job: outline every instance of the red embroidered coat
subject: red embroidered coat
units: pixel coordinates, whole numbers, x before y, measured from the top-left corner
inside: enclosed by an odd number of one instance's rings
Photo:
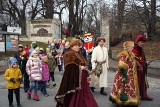
[[[136,62],[134,54],[130,54],[125,50],[123,50],[123,51],[119,53],[118,58],[118,65],[117,70],[116,72],[113,86],[112,91],[110,95],[110,100],[115,103],[119,105],[139,105],[140,101],[140,98],[138,84],[137,77]],[[128,100],[126,101],[121,101],[120,96],[122,93],[126,93],[128,97]],[[120,69],[124,68],[122,69],[124,69],[127,79],[126,78],[126,82],[124,85],[124,76]]]

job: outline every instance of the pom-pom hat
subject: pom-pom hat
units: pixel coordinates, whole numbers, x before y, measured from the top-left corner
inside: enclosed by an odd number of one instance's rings
[[[12,67],[14,62],[17,62],[17,59],[13,57],[11,57],[10,59],[9,57],[8,64],[11,68]]]

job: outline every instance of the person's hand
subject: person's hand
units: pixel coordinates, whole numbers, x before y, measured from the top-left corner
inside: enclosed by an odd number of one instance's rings
[[[83,70],[86,70],[87,68],[87,66],[81,66],[82,71]]]
[[[10,78],[10,81],[14,83],[15,83],[14,78]]]
[[[95,69],[93,69],[88,73],[91,74],[95,72]]]

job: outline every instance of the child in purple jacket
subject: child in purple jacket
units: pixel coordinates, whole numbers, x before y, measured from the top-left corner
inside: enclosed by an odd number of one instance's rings
[[[50,75],[49,72],[48,63],[47,56],[46,55],[42,55],[42,57],[40,58],[42,58],[41,62],[42,66],[42,79],[41,83],[40,90],[44,95],[44,96],[48,97],[49,96],[46,89],[47,87],[47,83],[49,79]]]

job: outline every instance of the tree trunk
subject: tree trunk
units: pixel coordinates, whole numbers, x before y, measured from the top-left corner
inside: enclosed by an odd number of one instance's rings
[[[76,34],[78,34],[79,30],[79,15],[78,17],[79,9],[79,0],[76,0],[76,14],[75,12],[76,18]]]
[[[156,27],[156,0],[151,0],[151,12],[150,16],[149,27],[148,26],[149,30],[148,35],[150,36],[154,36]]]
[[[24,19],[21,19],[17,22],[20,27],[21,27],[22,31],[22,35],[26,35],[26,18],[22,18]]]
[[[118,22],[117,22],[118,36],[120,38],[122,38],[123,26],[123,19],[124,11],[126,0],[118,0]]]
[[[70,36],[74,36],[75,34],[76,20],[75,22],[76,18],[75,20],[74,7],[74,0],[70,0],[68,1],[69,7],[69,34]]]
[[[48,19],[53,19],[53,15],[54,11],[53,10],[53,0],[46,0],[45,4],[46,10],[46,14],[45,12],[46,16],[45,18]]]

